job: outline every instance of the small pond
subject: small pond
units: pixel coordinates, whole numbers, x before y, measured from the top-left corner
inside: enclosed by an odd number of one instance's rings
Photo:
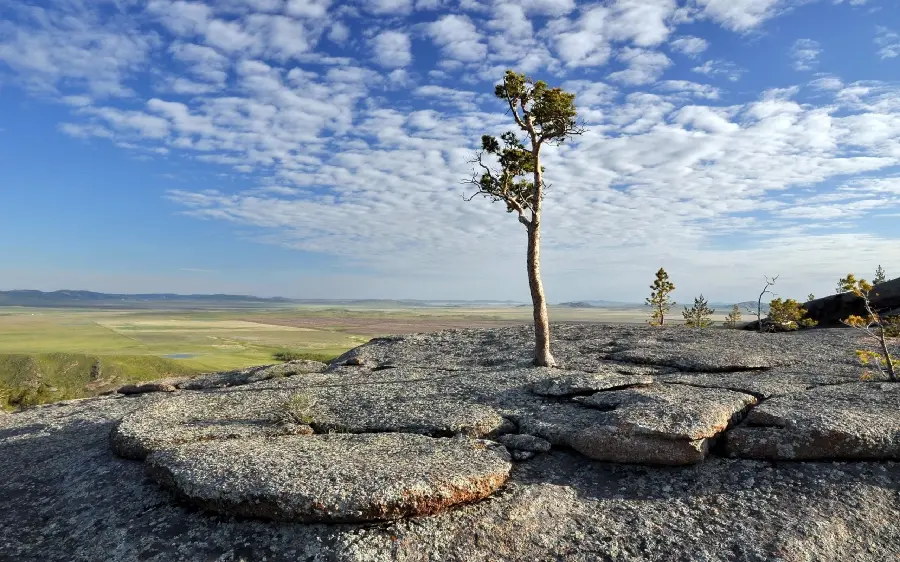
[[[163,355],[163,357],[173,359],[188,359],[193,358],[198,356],[197,354],[187,353],[180,353],[176,354],[171,354]]]

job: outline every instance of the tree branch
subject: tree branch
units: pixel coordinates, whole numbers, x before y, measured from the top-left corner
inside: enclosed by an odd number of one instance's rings
[[[502,191],[496,193],[482,189],[477,172],[473,174],[473,178],[462,183],[478,186],[478,190],[468,198],[463,194],[464,201],[469,202],[477,196],[480,195],[504,201],[510,209],[518,213],[518,220],[527,227],[531,227],[531,221],[524,216],[526,205],[519,201],[517,197],[509,192],[509,188],[500,181],[493,170],[483,162],[483,157],[484,151],[480,151],[476,154],[476,158],[469,162],[475,164],[481,167],[484,171],[491,179],[494,184],[501,187]]]
[[[516,122],[522,130],[527,130],[527,129],[521,117],[518,113],[516,106],[513,99],[510,99],[507,95],[507,99],[510,110],[512,113]]]

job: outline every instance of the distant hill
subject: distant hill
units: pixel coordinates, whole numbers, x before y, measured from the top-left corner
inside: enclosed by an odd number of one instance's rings
[[[728,303],[721,302],[709,303],[710,307],[717,310],[717,312],[728,313],[735,304],[739,306],[742,315],[747,315],[749,309],[755,312],[758,304],[757,301],[745,301],[736,303],[730,302]],[[761,308],[763,314],[769,314],[769,305],[767,302],[763,302]],[[691,303],[686,306],[689,306],[693,303]]]
[[[289,304],[292,300],[280,297],[264,298],[250,296],[221,294],[199,295],[157,294],[111,294],[80,290],[63,290],[48,292],[33,290],[14,290],[10,291],[0,291],[0,306],[47,307],[134,307],[167,305],[202,304],[210,305]]]
[[[581,301],[564,302],[552,306],[572,308],[631,308],[643,306],[643,303],[635,303],[615,301],[597,300],[587,300]]]
[[[518,305],[518,301],[460,300],[439,300],[347,299],[292,299],[281,297],[268,298],[242,295],[216,294],[198,294],[184,295],[168,293],[150,294],[114,294],[80,290],[61,290],[50,292],[33,290],[0,291],[0,306],[41,307],[64,308],[68,307],[81,308],[145,308],[202,306],[207,307],[246,307],[299,305],[350,306],[388,308],[451,307],[505,307]]]

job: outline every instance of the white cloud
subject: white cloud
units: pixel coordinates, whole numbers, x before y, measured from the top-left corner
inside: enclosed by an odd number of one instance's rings
[[[607,33],[611,39],[621,41],[629,41],[640,47],[652,47],[666,41],[671,31],[668,21],[674,13],[677,7],[676,0],[619,0],[610,6],[610,18]]]
[[[720,89],[709,85],[683,80],[668,80],[657,83],[656,88],[663,91],[669,92],[707,99],[718,99],[721,93]]]
[[[383,67],[388,68],[395,68],[408,66],[412,62],[411,43],[409,36],[403,32],[393,31],[385,31],[372,38],[373,57],[376,62]]]
[[[349,27],[339,21],[332,24],[329,29],[328,35],[328,39],[337,44],[342,44],[348,40],[351,33]]]
[[[129,77],[143,67],[158,39],[155,35],[138,33],[127,23],[105,21],[92,12],[62,13],[37,9],[28,13],[32,16],[24,25],[14,25],[12,21],[0,20],[0,63],[4,63],[15,72],[19,80],[29,89],[43,93],[55,93],[62,83],[79,86],[96,97],[127,96],[133,92],[126,84]]]
[[[692,71],[709,76],[722,76],[731,81],[738,81],[745,70],[739,67],[735,64],[729,61],[721,60],[709,60],[700,65],[692,68]]]
[[[900,56],[900,34],[897,33],[884,26],[877,26],[875,42],[879,48],[878,55],[881,59],[888,59]]]
[[[818,90],[840,90],[843,86],[843,82],[838,78],[833,76],[829,76],[821,76],[810,82],[810,86]]]
[[[519,0],[518,3],[528,14],[551,16],[563,16],[575,10],[576,6],[575,0]]]
[[[820,44],[816,41],[806,38],[802,38],[796,40],[792,46],[790,53],[794,69],[800,71],[810,70],[818,64],[820,55],[822,51]]]
[[[609,39],[605,34],[609,12],[605,7],[593,7],[583,12],[580,18],[575,23],[567,20],[559,20],[550,23],[544,33],[554,41],[554,49],[559,57],[567,66],[572,68],[581,67],[600,66],[607,62],[611,53]]]
[[[611,73],[609,79],[629,85],[643,85],[655,82],[672,63],[663,53],[633,48],[625,48],[616,58],[628,65],[628,69]]]
[[[682,36],[670,42],[670,47],[674,50],[688,56],[694,57],[705,51],[708,48],[709,44],[706,40],[699,37],[691,36]]]
[[[900,88],[876,81],[848,83],[833,75],[815,75],[808,87],[773,89],[748,102],[745,91],[728,92],[718,78],[736,80],[744,70],[718,58],[690,64],[698,81],[661,79],[672,63],[659,48],[697,56],[709,47],[701,37],[678,36],[677,26],[693,17],[706,17],[738,31],[748,31],[789,5],[770,2],[700,2],[687,11],[667,1],[593,3],[576,8],[574,2],[542,0],[453,3],[454,13],[426,13],[400,19],[410,9],[450,8],[452,3],[436,1],[367,3],[381,12],[375,22],[360,3],[256,0],[209,3],[156,0],[145,6],[160,36],[130,27],[127,20],[61,12],[40,20],[0,22],[0,58],[18,83],[54,92],[69,115],[58,127],[62,135],[116,145],[145,158],[193,159],[213,165],[222,175],[184,177],[169,197],[191,216],[226,222],[252,240],[330,256],[355,275],[314,277],[327,297],[345,289],[348,296],[449,296],[527,299],[527,283],[521,267],[521,225],[486,201],[463,202],[461,184],[480,135],[501,133],[513,126],[490,87],[506,67],[524,69],[578,94],[575,100],[588,131],[575,142],[545,149],[548,189],[544,217],[544,272],[550,301],[609,296],[631,298],[663,263],[684,294],[717,291],[710,299],[743,298],[752,284],[746,263],[766,263],[770,271],[790,271],[779,290],[824,291],[806,283],[860,269],[875,255],[900,261],[897,241],[884,234],[858,234],[868,217],[900,213]],[[431,68],[411,65],[410,37],[431,38],[443,58]],[[731,236],[743,241],[740,249],[716,245]],[[623,68],[605,68],[612,53]],[[601,272],[613,266],[619,274],[612,280]],[[110,92],[132,97],[109,101]],[[433,59],[427,49],[416,63]],[[351,39],[349,29],[368,29]]]
[[[436,45],[440,47],[444,56],[452,60],[466,62],[473,62],[483,60],[487,53],[487,49],[482,37],[473,23],[467,16],[451,15],[446,15],[428,25],[428,33]]]
[[[701,8],[704,15],[730,29],[739,32],[748,31],[758,26],[766,20],[776,15],[781,8],[786,4],[783,0],[695,0],[696,4]]]
[[[363,0],[362,4],[365,10],[377,15],[394,14],[409,14],[413,9],[414,5],[413,0]]]

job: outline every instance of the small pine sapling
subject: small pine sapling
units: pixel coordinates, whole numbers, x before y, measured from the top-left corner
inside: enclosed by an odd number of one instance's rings
[[[890,323],[873,307],[870,297],[874,286],[863,279],[856,279],[854,275],[851,273],[842,279],[843,289],[853,293],[862,300],[866,313],[865,317],[852,315],[841,322],[860,331],[865,335],[875,341],[879,351],[860,349],[855,351],[863,365],[870,365],[876,368],[891,381],[896,382],[898,378],[894,363],[897,359],[891,355],[887,346],[887,331],[890,327]],[[866,370],[865,377],[869,378],[869,372]]]
[[[741,313],[740,308],[736,303],[732,308],[730,313],[726,317],[724,324],[727,328],[736,329],[738,324],[742,321],[742,317]]]
[[[886,282],[886,275],[885,271],[880,264],[877,267],[875,275],[872,284],[877,285]]]
[[[648,322],[651,326],[664,326],[665,322],[665,317],[674,303],[669,297],[670,293],[675,290],[675,285],[670,281],[667,272],[661,267],[657,272],[655,281],[650,287],[652,291],[650,297],[645,299],[646,304],[652,307],[652,311],[651,316]]]
[[[699,297],[695,298],[693,306],[689,308],[685,306],[682,313],[685,320],[685,326],[693,328],[706,328],[712,326],[713,322],[709,317],[716,312],[714,309],[710,309],[707,301],[702,294]]]
[[[805,302],[810,302],[814,300],[815,300],[815,298],[814,294],[810,293],[807,297],[807,301]]]

